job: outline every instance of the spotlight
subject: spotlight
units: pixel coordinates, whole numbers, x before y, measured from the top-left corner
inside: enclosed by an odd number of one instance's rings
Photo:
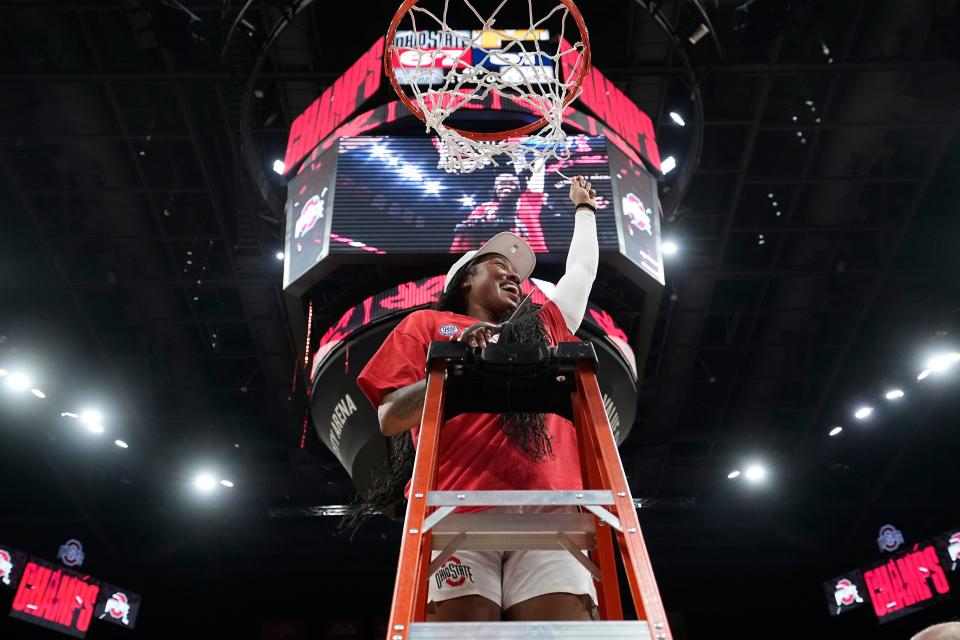
[[[207,473],[200,473],[194,480],[194,485],[197,490],[202,493],[210,493],[215,489],[217,482],[211,474]]]
[[[16,392],[21,392],[27,390],[31,385],[31,381],[26,375],[19,373],[11,373],[6,376],[6,384],[9,389]]]
[[[960,361],[960,352],[950,352],[936,355],[928,360],[926,367],[928,369],[933,373],[941,373],[949,369],[955,364]]]
[[[234,487],[234,483],[232,481],[226,480],[220,480],[220,484],[225,487],[230,488]]]
[[[118,439],[116,439],[114,444],[118,447],[123,449],[127,449],[129,446],[125,441]]]
[[[855,411],[854,416],[856,419],[863,420],[869,417],[874,411],[873,407],[869,406],[862,406]]]
[[[672,171],[676,166],[676,159],[672,156],[667,156],[661,163],[661,171],[663,175],[665,175]]]
[[[80,412],[78,418],[86,425],[87,429],[93,433],[103,433],[104,429],[102,425],[102,415],[98,410],[92,409],[87,409]]]
[[[277,260],[282,261],[284,258],[284,252],[280,251],[276,252],[275,256]]]
[[[902,398],[906,394],[900,389],[891,389],[885,395],[886,400],[896,400]]]
[[[734,479],[740,476],[742,473],[738,470],[734,470],[727,474],[728,479]]]
[[[745,474],[746,479],[754,483],[762,481],[766,477],[767,473],[766,468],[758,464],[754,464],[747,467]]]
[[[664,255],[674,255],[678,252],[679,248],[675,242],[667,240],[663,242],[662,247],[662,251]]]
[[[679,113],[671,111],[669,114],[669,116],[674,123],[682,127],[685,126],[685,122],[683,118]]]
[[[33,388],[29,391],[36,397],[41,399],[45,399],[47,397],[45,393],[41,390],[36,388]]]
[[[273,163],[272,167],[274,172],[280,175],[284,174],[285,168],[285,164],[282,160],[277,159]]]
[[[828,434],[830,437],[834,437],[842,432],[843,428],[842,426],[835,426],[830,430]]]

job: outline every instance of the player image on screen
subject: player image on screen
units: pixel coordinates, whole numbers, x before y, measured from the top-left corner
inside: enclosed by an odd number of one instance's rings
[[[597,231],[602,247],[617,247],[617,233],[605,138],[570,135],[570,158],[518,173],[509,165],[490,165],[468,174],[453,175],[438,167],[438,153],[431,138],[382,136],[346,137],[339,141],[334,205],[327,207],[330,254],[462,253],[475,247],[499,231],[510,231],[522,236],[537,254],[562,251],[567,247],[574,229],[564,205],[569,182],[555,171],[587,175],[597,191]]]
[[[540,221],[540,214],[548,197],[544,190],[544,171],[541,166],[527,181],[526,188],[521,191],[521,178],[510,172],[501,173],[496,176],[493,189],[495,198],[476,206],[467,217],[456,226],[454,239],[450,248],[450,253],[460,253],[477,248],[490,237],[502,231],[514,232],[523,237],[535,252],[543,253],[548,251]]]

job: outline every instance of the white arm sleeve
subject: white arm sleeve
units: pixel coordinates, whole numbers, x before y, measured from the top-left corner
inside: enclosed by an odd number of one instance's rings
[[[568,253],[565,273],[556,286],[550,297],[559,309],[569,330],[573,333],[577,331],[585,313],[589,294],[596,276],[599,260],[599,251],[594,212],[584,208],[576,210],[574,230]]]

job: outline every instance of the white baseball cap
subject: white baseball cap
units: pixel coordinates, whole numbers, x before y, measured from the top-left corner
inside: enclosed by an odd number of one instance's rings
[[[447,272],[444,282],[444,291],[448,287],[451,281],[460,269],[476,258],[486,254],[499,254],[509,259],[515,267],[521,282],[525,281],[530,275],[534,269],[536,262],[535,254],[527,242],[519,235],[509,232],[501,232],[494,236],[477,250],[467,252],[456,261]]]

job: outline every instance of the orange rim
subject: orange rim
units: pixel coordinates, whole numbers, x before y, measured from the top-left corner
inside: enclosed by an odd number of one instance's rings
[[[404,92],[392,70],[390,53],[397,28],[402,19],[414,5],[418,4],[421,0],[404,0],[391,21],[386,35],[384,57],[384,70],[394,90],[403,104],[422,122],[426,121],[423,112]],[[588,30],[582,15],[572,0],[559,0],[570,12],[580,32],[580,40],[584,46],[580,59],[582,64],[573,86],[568,89],[562,106],[566,107],[575,98],[590,67],[590,46]],[[478,141],[497,141],[530,133],[545,126],[547,122],[544,116],[536,121],[515,129],[498,132],[478,132],[451,127],[447,127],[470,139]]]

